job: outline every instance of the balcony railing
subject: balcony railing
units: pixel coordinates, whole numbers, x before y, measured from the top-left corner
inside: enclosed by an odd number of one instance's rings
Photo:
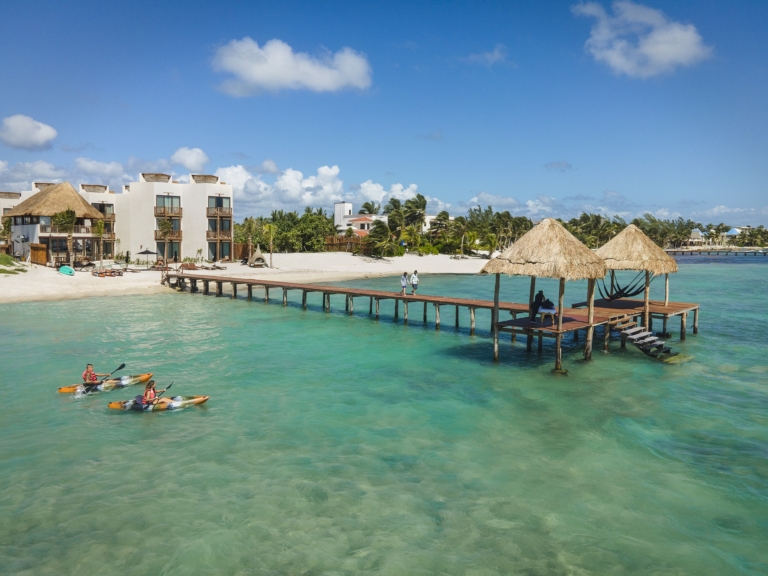
[[[154,206],[154,214],[156,217],[171,216],[182,216],[182,207],[164,206]]]
[[[207,207],[207,216],[211,217],[220,216],[231,216],[232,212],[232,207]]]
[[[102,236],[102,239],[105,240],[114,240],[115,238],[115,232],[109,232],[105,231]]]
[[[168,240],[173,241],[182,239],[182,230],[172,230],[168,235]],[[165,238],[161,231],[155,229],[155,241],[165,241]]]
[[[40,233],[55,234],[67,234],[67,232],[60,230],[58,226],[41,224],[40,227]],[[92,227],[89,226],[75,225],[72,234],[92,234]]]
[[[109,222],[114,222],[115,220],[115,214],[114,212],[112,213],[102,213],[103,219],[104,221]]]
[[[217,231],[207,230],[207,240],[226,239],[231,239],[232,235],[232,230],[221,230]]]

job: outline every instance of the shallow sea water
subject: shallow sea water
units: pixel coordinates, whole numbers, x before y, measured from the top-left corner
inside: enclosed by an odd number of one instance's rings
[[[503,338],[500,364],[493,365],[488,312],[478,312],[478,335],[469,337],[466,309],[457,332],[452,308],[441,310],[443,328],[435,332],[432,309],[425,328],[420,306],[411,307],[409,327],[392,321],[392,303],[383,303],[379,322],[368,316],[368,299],[356,299],[354,317],[345,316],[343,297],[334,297],[332,314],[321,313],[320,294],[309,295],[309,311],[300,309],[300,293],[292,293],[288,304],[175,294],[0,306],[0,574],[542,574],[766,574],[768,568],[768,314],[764,311],[768,262],[719,261],[683,264],[671,280],[672,300],[701,302],[701,333],[678,343],[679,320],[670,325],[672,347],[691,359],[675,366],[655,362],[613,340],[608,355],[600,351],[600,332],[591,364],[580,360],[580,343],[568,343],[563,357],[569,376],[552,376],[553,350],[548,345],[542,358]],[[88,360],[105,372],[126,361],[125,374],[153,371],[161,388],[174,379],[174,394],[209,394],[209,404],[173,413],[141,414],[107,410],[106,403],[140,393],[139,387],[78,399],[55,393],[58,386],[76,382]],[[492,277],[422,276],[422,292],[492,298]],[[502,299],[525,299],[527,279],[503,277]],[[346,283],[395,290],[397,277]],[[566,303],[584,299],[584,283],[567,284]],[[548,296],[556,295],[556,282],[541,282]],[[653,298],[663,293],[663,278],[653,282]]]

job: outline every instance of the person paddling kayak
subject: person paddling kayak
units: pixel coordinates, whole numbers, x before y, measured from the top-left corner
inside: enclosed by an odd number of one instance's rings
[[[158,391],[155,388],[155,380],[150,380],[147,384],[143,395],[141,398],[143,406],[147,406],[157,404],[160,402],[166,402],[169,400],[166,398],[158,398],[158,394],[164,393],[166,389]]]
[[[103,374],[95,373],[93,365],[89,363],[86,368],[82,375],[83,382],[87,385],[92,385],[98,383],[100,377],[105,377],[110,375],[108,374]]]

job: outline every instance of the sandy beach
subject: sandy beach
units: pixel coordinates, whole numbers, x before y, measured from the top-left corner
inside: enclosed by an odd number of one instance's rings
[[[397,277],[406,271],[410,274],[417,269],[420,276],[432,274],[477,274],[487,261],[481,258],[453,259],[446,255],[434,255],[428,256],[406,255],[402,257],[382,259],[354,256],[348,253],[304,253],[274,254],[273,259],[274,268],[249,268],[238,263],[227,263],[225,271],[202,271],[189,273],[254,278],[263,278],[312,283],[387,276]],[[160,272],[146,271],[125,274],[121,277],[94,277],[88,272],[76,272],[74,278],[58,274],[54,269],[35,265],[25,265],[27,272],[14,275],[0,275],[0,304],[31,301],[40,301],[159,293],[168,291],[166,287],[160,285]],[[393,278],[392,291],[400,289],[397,279]]]

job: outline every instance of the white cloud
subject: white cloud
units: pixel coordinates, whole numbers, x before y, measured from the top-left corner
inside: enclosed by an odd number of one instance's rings
[[[209,158],[201,148],[195,148],[181,147],[171,156],[171,163],[182,166],[191,172],[201,172],[205,169],[205,165],[209,162]]]
[[[240,40],[233,40],[218,49],[213,60],[213,70],[231,73],[234,77],[221,84],[221,89],[228,94],[239,97],[270,91],[307,89],[318,92],[334,92],[346,88],[367,89],[371,84],[371,67],[365,55],[346,47],[333,54],[327,53],[317,58],[305,53],[294,53],[292,47],[278,39],[269,40],[262,48],[248,36]]]
[[[694,25],[671,21],[659,10],[625,0],[612,3],[614,16],[608,15],[603,7],[594,1],[572,6],[572,12],[576,15],[596,18],[590,37],[586,43],[586,47],[596,60],[605,63],[615,72],[637,78],[645,78],[672,71],[679,66],[690,66],[710,57],[713,49],[705,45],[702,38]]]
[[[419,187],[415,184],[411,184],[407,187],[404,187],[402,184],[398,183],[392,185],[387,195],[390,198],[395,198],[404,201],[414,197],[417,193]]]
[[[43,123],[39,122],[28,116],[18,114],[4,118],[0,130],[0,139],[7,145],[14,148],[29,150],[36,150],[49,148],[53,139],[57,136],[57,131],[52,127]]]
[[[483,65],[489,68],[497,63],[502,63],[506,62],[507,56],[507,48],[502,44],[497,44],[492,52],[484,52],[470,55],[461,59],[466,62]]]
[[[253,170],[260,174],[277,174],[279,171],[277,164],[271,159],[266,159],[258,166]]]
[[[121,178],[124,176],[122,164],[114,161],[110,162],[102,162],[80,157],[75,160],[75,166],[77,170],[86,174],[93,175],[106,179]]]
[[[7,170],[8,163],[6,162],[8,161],[0,161],[0,173],[1,173]]]
[[[34,181],[58,181],[63,179],[68,174],[63,168],[57,167],[50,163],[42,160],[38,160],[31,162],[19,162],[9,168],[7,162],[1,163],[6,167],[0,173],[0,185],[7,190],[13,190],[17,191],[30,190]]]

